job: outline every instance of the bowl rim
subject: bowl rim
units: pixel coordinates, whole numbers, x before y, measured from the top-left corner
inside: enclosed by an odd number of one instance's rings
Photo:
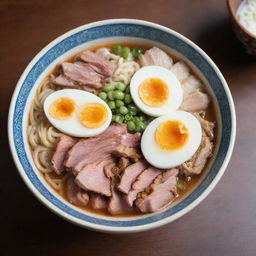
[[[235,140],[236,128],[236,121],[235,110],[232,97],[228,86],[223,76],[215,64],[205,52],[194,43],[179,33],[169,28],[152,22],[135,19],[107,19],[86,24],[73,29],[56,38],[46,46],[33,58],[24,71],[18,81],[13,94],[9,109],[8,122],[8,135],[11,152],[18,171],[23,180],[33,194],[48,208],[56,214],[69,221],[77,225],[98,231],[112,233],[127,233],[143,231],[162,226],[179,218],[190,211],[196,206],[205,198],[206,198],[216,185],[222,176],[229,162],[233,149]],[[212,181],[196,199],[180,211],[170,216],[152,223],[136,226],[129,226],[125,227],[119,226],[104,226],[100,224],[97,224],[82,220],[70,215],[66,212],[60,209],[43,196],[36,188],[26,174],[19,160],[18,152],[16,152],[13,134],[13,117],[16,100],[20,89],[27,75],[36,62],[40,59],[40,57],[57,43],[70,36],[80,31],[103,25],[115,24],[116,23],[137,24],[146,26],[169,33],[184,41],[202,55],[202,56],[210,65],[214,70],[220,80],[227,97],[231,115],[232,124],[229,145],[225,158],[218,172]]]
[[[254,40],[256,40],[256,35],[253,34],[244,27],[240,22],[237,17],[235,11],[238,11],[236,10],[238,9],[235,10],[234,5],[234,4],[233,0],[226,0],[227,6],[230,14],[232,18],[238,26],[246,35]]]

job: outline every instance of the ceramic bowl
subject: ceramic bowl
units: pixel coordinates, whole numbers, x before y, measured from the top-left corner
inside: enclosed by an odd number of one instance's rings
[[[227,1],[227,5],[235,33],[238,39],[241,41],[245,48],[247,53],[253,56],[256,56],[256,36],[248,31],[239,21],[236,15],[236,13],[240,4],[241,4],[242,0],[225,0]]]
[[[54,40],[37,54],[27,67],[19,80],[13,95],[9,112],[9,141],[12,154],[18,170],[23,180],[35,196],[52,211],[67,220],[83,227],[104,232],[138,232],[158,227],[173,221],[192,210],[198,204],[210,193],[222,176],[230,159],[234,143],[236,127],[235,112],[231,94],[227,85],[220,71],[209,57],[197,46],[188,39],[176,32],[160,25],[140,20],[124,19],[114,19],[101,21],[81,26],[70,31]],[[128,42],[126,41],[158,45],[187,62],[207,86],[208,93],[211,94],[215,107],[218,120],[216,145],[214,154],[198,185],[186,196],[168,208],[157,213],[128,218],[107,217],[83,211],[63,200],[43,179],[34,166],[30,153],[26,136],[26,129],[28,117],[28,111],[37,86],[56,64],[84,48],[105,42],[119,42],[117,41]]]

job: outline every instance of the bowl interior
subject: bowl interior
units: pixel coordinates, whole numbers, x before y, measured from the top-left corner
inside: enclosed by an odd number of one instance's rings
[[[233,146],[234,129],[235,125],[232,100],[224,79],[212,61],[196,46],[188,40],[175,32],[155,24],[138,21],[116,20],[95,23],[80,27],[70,32],[55,40],[38,54],[25,71],[20,80],[15,91],[10,109],[9,122],[9,133],[10,143],[15,161],[22,177],[35,195],[54,212],[73,222],[90,228],[107,231],[130,231],[143,230],[161,225],[171,221],[186,213],[200,202],[211,190],[217,182],[223,173]],[[65,201],[56,194],[46,183],[38,173],[34,165],[30,154],[26,136],[26,131],[28,116],[28,111],[37,86],[41,82],[42,78],[52,70],[55,65],[76,52],[96,44],[100,44],[104,42],[117,42],[119,41],[127,41],[160,46],[179,58],[183,58],[192,68],[195,73],[199,75],[207,87],[208,91],[212,96],[216,110],[218,119],[218,138],[213,159],[209,163],[208,168],[197,187],[184,198],[173,205],[169,208],[161,212],[140,217],[128,218],[111,218],[84,212]]]

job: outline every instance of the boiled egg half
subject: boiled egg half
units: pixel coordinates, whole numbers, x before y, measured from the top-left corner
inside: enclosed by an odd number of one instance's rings
[[[79,137],[88,137],[97,135],[103,132],[110,124],[112,116],[112,112],[106,103],[101,99],[97,96],[91,93],[80,90],[74,89],[64,89],[55,92],[51,94],[45,99],[44,106],[44,111],[46,116],[52,125],[59,130],[64,133],[72,136]]]
[[[152,116],[158,116],[166,114],[174,111],[178,109],[182,102],[183,96],[183,92],[180,83],[174,74],[169,70],[165,68],[158,66],[145,66],[138,70],[131,79],[130,86],[131,95],[135,103],[140,110],[145,113]]]
[[[152,165],[156,167],[165,169],[174,167],[179,165],[190,159],[197,150],[200,145],[202,133],[201,126],[198,120],[191,114],[187,112],[181,111],[176,111],[171,113],[157,118],[152,121],[147,127],[142,136],[141,143],[141,149],[144,156],[147,161]]]

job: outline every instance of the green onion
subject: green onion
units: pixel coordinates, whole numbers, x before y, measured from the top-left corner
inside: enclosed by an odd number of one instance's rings
[[[120,45],[115,45],[113,49],[113,52],[118,55],[121,55],[123,47]]]
[[[133,48],[132,51],[132,55],[135,57],[133,58],[137,58],[142,54],[142,50],[139,48]]]
[[[186,189],[187,183],[186,182],[182,180],[178,180],[177,185],[176,185],[178,189],[182,190]]]
[[[128,59],[130,55],[130,48],[126,46],[127,47],[123,47],[121,55],[124,59]]]

